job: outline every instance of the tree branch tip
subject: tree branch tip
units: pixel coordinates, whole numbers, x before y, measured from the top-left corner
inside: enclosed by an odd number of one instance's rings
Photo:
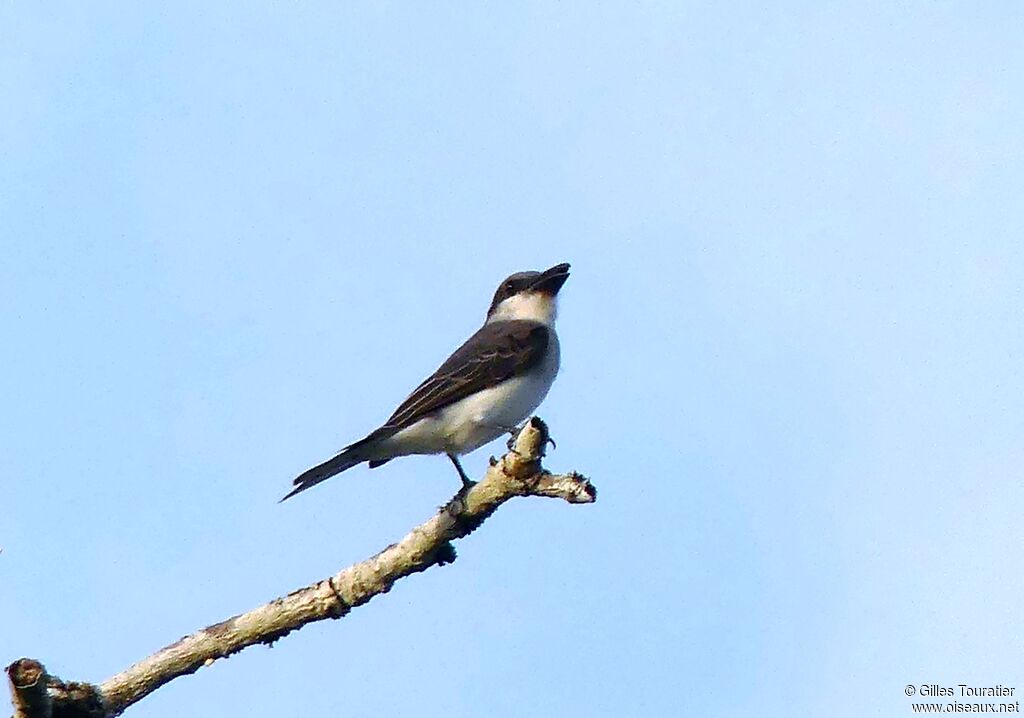
[[[41,679],[44,683],[48,677],[44,666],[38,661],[34,659],[23,657],[9,664],[5,669],[13,687],[20,690],[32,688],[38,685]]]
[[[22,658],[5,667],[11,687],[15,718],[104,718],[108,715],[97,687],[91,684],[78,682],[67,682],[48,674],[42,663],[34,659]]]
[[[530,427],[544,434],[546,439],[549,432],[546,422],[538,416],[532,416],[529,422]]]
[[[532,458],[539,460],[544,454],[544,448],[549,438],[549,431],[546,423],[539,417],[533,415],[523,426],[511,443],[510,452],[524,459]]]
[[[575,471],[571,471],[569,475],[568,475],[571,480],[578,483],[584,495],[589,498],[588,504],[596,501],[598,492],[596,488],[589,478]]]
[[[572,504],[595,503],[597,496],[597,490],[587,477],[575,472],[563,475],[550,474],[545,472],[533,478],[528,485],[527,494],[557,498],[561,498]]]

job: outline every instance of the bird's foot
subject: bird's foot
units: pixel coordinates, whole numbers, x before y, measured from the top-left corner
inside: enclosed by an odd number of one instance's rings
[[[521,426],[509,428],[503,426],[510,436],[506,443],[506,446],[509,451],[518,455],[518,453],[515,449],[515,443],[521,431],[534,420],[532,418],[526,420]],[[548,435],[545,440],[545,444],[550,443],[553,449],[557,449],[557,445],[554,439]]]
[[[466,499],[470,491],[473,489],[477,482],[468,479],[467,477],[463,476],[462,478],[462,485],[458,490],[453,501],[463,506]]]
[[[509,451],[516,453],[514,446],[520,432],[525,428],[526,424],[529,420],[520,426],[516,427],[503,427],[509,435],[506,446]]]

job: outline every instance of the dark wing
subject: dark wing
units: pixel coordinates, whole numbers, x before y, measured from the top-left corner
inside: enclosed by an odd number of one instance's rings
[[[524,373],[540,362],[548,348],[549,336],[547,327],[537,322],[522,320],[511,320],[485,324],[445,361],[437,371],[417,387],[402,403],[381,429],[396,430],[409,426],[427,415],[508,378]]]

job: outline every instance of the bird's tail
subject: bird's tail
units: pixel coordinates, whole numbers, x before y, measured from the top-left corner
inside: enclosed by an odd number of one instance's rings
[[[374,451],[383,435],[377,435],[385,433],[378,430],[365,438],[347,447],[338,454],[324,462],[304,472],[294,479],[295,488],[282,498],[279,503],[328,479],[335,475],[366,461],[371,461],[376,458]]]

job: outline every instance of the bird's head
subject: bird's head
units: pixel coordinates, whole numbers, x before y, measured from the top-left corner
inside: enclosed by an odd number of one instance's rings
[[[501,283],[496,291],[487,315],[487,322],[507,320],[533,320],[548,325],[552,324],[556,316],[556,297],[569,275],[570,264],[562,263],[541,272],[533,271],[518,272],[508,277]]]

